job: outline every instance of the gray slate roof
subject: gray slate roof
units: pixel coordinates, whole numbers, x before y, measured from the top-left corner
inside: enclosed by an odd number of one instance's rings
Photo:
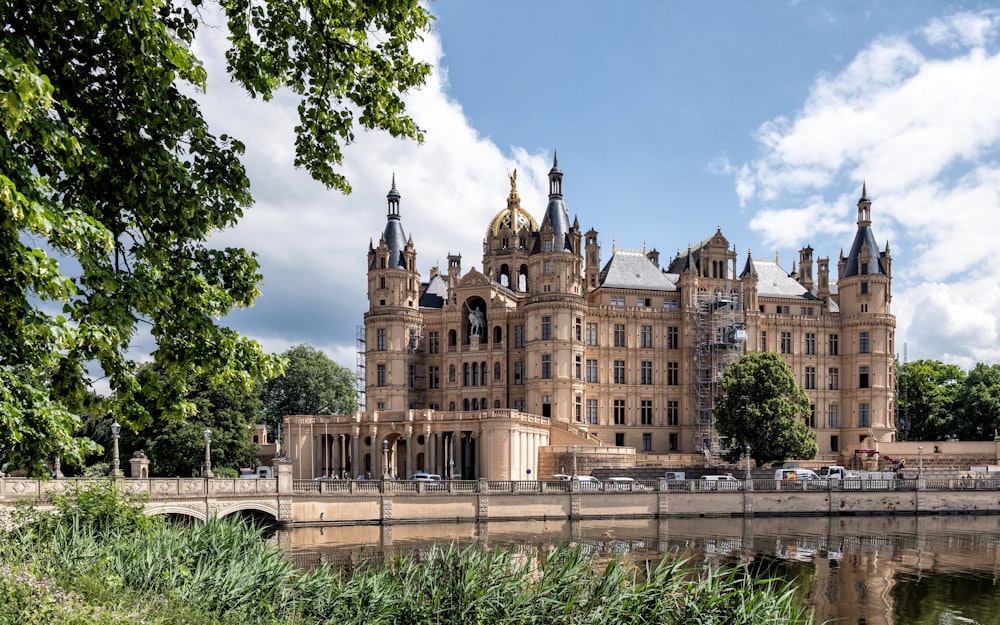
[[[419,305],[422,308],[442,308],[447,300],[448,290],[448,286],[445,280],[439,275],[434,275],[429,282],[424,285],[423,292],[420,298]]]
[[[767,297],[796,298],[806,300],[819,300],[814,294],[808,291],[773,260],[753,259],[752,264],[758,276],[758,295]]]
[[[639,251],[623,250],[616,250],[601,272],[599,280],[601,287],[663,291],[677,291],[677,275],[663,273],[646,255]]]

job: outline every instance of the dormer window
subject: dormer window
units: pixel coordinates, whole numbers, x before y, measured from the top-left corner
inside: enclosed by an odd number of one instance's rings
[[[860,272],[863,276],[868,274],[868,263],[863,262],[860,266],[861,267]]]
[[[546,252],[551,252],[552,250],[552,241],[550,240],[545,240],[543,243],[543,251]]]

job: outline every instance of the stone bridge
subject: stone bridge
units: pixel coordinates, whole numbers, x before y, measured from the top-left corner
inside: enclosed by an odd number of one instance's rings
[[[1000,478],[933,480],[926,479],[799,481],[751,480],[728,482],[664,479],[627,484],[568,481],[497,481],[479,480],[444,482],[360,480],[292,480],[291,463],[275,462],[277,477],[271,479],[185,478],[121,478],[114,481],[123,492],[143,497],[148,514],[183,516],[200,520],[237,514],[269,518],[281,525],[343,525],[496,520],[652,518],[715,516],[919,515],[951,513],[1000,514]],[[67,492],[88,480],[37,480],[0,477],[0,514],[20,501],[31,500],[51,494]]]

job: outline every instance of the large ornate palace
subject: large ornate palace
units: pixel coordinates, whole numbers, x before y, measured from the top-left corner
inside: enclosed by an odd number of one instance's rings
[[[521,206],[514,173],[506,204],[486,226],[481,270],[462,271],[461,256],[449,256],[445,273],[435,266],[424,281],[417,268],[417,245],[404,232],[395,180],[388,194],[388,221],[378,243],[368,249],[368,307],[364,327],[364,410],[352,415],[285,417],[285,441],[298,478],[332,475],[409,476],[420,470],[461,478],[535,479],[541,461],[555,449],[569,449],[614,463],[654,461],[670,465],[672,456],[714,458],[727,444],[713,429],[712,404],[723,369],[746,352],[768,350],[781,354],[811,399],[811,413],[803,416],[815,434],[822,455],[846,454],[868,436],[882,442],[894,441],[894,317],[891,313],[891,258],[888,245],[880,249],[871,228],[871,204],[864,186],[857,207],[857,230],[848,254],[841,253],[832,279],[829,258],[814,258],[811,247],[802,248],[790,272],[780,267],[777,259],[746,258],[744,262],[720,230],[662,265],[657,251],[613,248],[605,260],[596,230],[583,231],[563,202],[563,174],[555,160],[549,174],[549,198],[540,222]]]

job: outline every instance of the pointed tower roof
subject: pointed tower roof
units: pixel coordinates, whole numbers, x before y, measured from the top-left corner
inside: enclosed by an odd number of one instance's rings
[[[747,276],[758,276],[758,272],[752,258],[751,251],[748,247],[747,259],[744,267],[740,275],[741,279]]]
[[[393,173],[391,188],[386,197],[388,205],[387,223],[382,237],[390,251],[388,268],[406,268],[405,258],[402,253],[406,246],[408,240],[403,230],[400,218],[399,209],[401,195],[396,187],[395,176]]]
[[[558,166],[557,150],[554,154],[553,165],[548,174],[549,182],[549,199],[545,215],[542,221],[542,228],[549,224],[554,232],[554,238],[553,251],[571,250],[571,243],[567,235],[570,230],[568,209],[563,201],[562,186],[562,173]]]
[[[886,274],[885,269],[882,265],[876,240],[871,228],[871,202],[867,195],[866,180],[862,188],[862,194],[857,204],[858,212],[857,222],[858,228],[849,253],[844,258],[842,253],[842,262],[844,262],[844,269],[840,276],[842,278],[861,274],[861,262],[859,258],[863,250],[867,250],[869,256],[867,274]]]

